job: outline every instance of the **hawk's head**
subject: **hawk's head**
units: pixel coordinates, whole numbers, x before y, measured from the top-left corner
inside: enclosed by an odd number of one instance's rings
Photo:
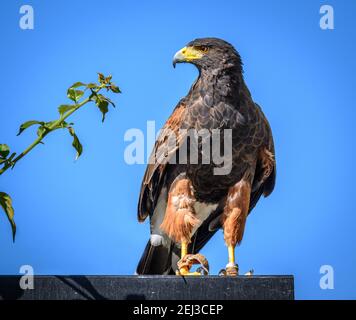
[[[239,71],[242,71],[242,65],[240,56],[233,46],[226,41],[216,38],[200,38],[202,39],[197,39],[190,42],[183,48],[176,53],[173,60],[173,64],[174,68],[177,63],[191,63],[195,65],[200,69],[211,70],[232,67],[237,67]]]

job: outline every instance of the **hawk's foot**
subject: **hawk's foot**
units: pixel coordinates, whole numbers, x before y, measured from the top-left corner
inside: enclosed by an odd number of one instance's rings
[[[178,275],[185,276],[197,276],[208,275],[209,273],[209,264],[207,260],[203,255],[199,254],[186,254],[182,259],[178,261],[177,265],[179,270],[175,273]],[[190,268],[191,269],[193,265],[200,265],[196,272],[190,272]]]
[[[237,264],[229,263],[226,267],[225,269],[220,270],[219,275],[220,276],[237,276],[239,273],[239,268]]]

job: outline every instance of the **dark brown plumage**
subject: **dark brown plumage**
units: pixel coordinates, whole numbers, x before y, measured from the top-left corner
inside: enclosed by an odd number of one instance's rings
[[[261,109],[253,100],[243,78],[242,64],[239,54],[228,42],[214,38],[205,38],[192,41],[176,55],[174,63],[189,62],[197,66],[199,75],[186,97],[181,100],[164,126],[157,140],[144,176],[139,199],[138,212],[138,221],[144,221],[149,215],[151,223],[151,237],[137,268],[137,274],[169,274],[176,271],[179,255],[180,241],[189,243],[189,251],[196,254],[219,228],[223,227],[226,245],[233,247],[242,240],[247,215],[254,207],[263,193],[266,197],[273,191],[276,174],[273,139],[269,124]],[[216,175],[213,170],[218,167],[214,162],[202,163],[202,140],[198,143],[199,159],[198,164],[190,163],[189,156],[192,151],[190,143],[191,138],[185,129],[206,130],[210,133],[215,129],[219,130],[232,129],[231,171],[224,175]],[[188,152],[187,163],[183,163],[178,151],[187,147]],[[171,143],[170,138],[173,132],[177,137],[177,143]],[[220,135],[221,145],[224,145],[223,134]],[[176,159],[176,163],[172,163],[172,159]]]

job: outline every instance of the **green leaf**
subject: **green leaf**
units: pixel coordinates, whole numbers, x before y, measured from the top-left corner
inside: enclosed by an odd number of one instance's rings
[[[79,140],[76,134],[75,133],[74,129],[72,127],[68,127],[69,132],[73,138],[72,146],[74,147],[77,152],[75,160],[76,160],[81,156],[83,149],[82,145]]]
[[[80,82],[77,82],[73,84],[70,88],[75,88],[88,86],[84,83]]]
[[[12,229],[13,242],[14,240],[15,242],[16,229],[16,225],[14,219],[14,210],[12,205],[12,201],[11,197],[7,194],[3,192],[0,192],[0,205],[3,209],[4,210],[11,225]]]
[[[0,158],[4,158],[3,159],[7,158],[7,156],[8,156],[10,152],[10,147],[9,149],[8,145],[4,144],[0,144]]]
[[[104,97],[104,101],[105,100],[109,103],[115,108],[116,108],[116,106],[113,101],[106,97]]]
[[[84,95],[84,91],[80,90],[76,90],[73,88],[69,88],[67,92],[67,94],[68,98],[75,102],[76,102]]]
[[[94,83],[89,83],[86,87],[89,89],[97,88],[97,85]]]
[[[113,75],[109,75],[109,76],[105,78],[104,82],[107,84],[111,82],[112,76]]]
[[[58,108],[58,110],[60,114],[60,116],[62,116],[67,112],[74,109],[77,106],[73,105],[60,105]]]
[[[24,123],[20,126],[19,131],[17,135],[18,136],[26,129],[33,125],[37,125],[36,124],[40,125],[44,125],[44,122],[41,121],[31,120],[29,121],[28,121]]]
[[[98,79],[101,84],[104,83],[105,79],[105,77],[102,73],[98,73]]]
[[[100,110],[102,113],[102,122],[104,122],[106,113],[108,112],[108,105],[109,105],[108,101],[104,100],[97,100],[97,105]]]
[[[97,99],[95,100],[97,104],[101,101],[106,101],[110,104],[115,108],[116,107],[112,100],[105,96],[101,94],[98,94],[97,97]]]
[[[121,93],[121,91],[118,86],[117,86],[113,84],[112,83],[110,87],[112,92],[117,93]]]
[[[75,102],[77,101],[76,98],[76,96],[75,89],[71,88],[69,88],[67,92],[67,97]]]

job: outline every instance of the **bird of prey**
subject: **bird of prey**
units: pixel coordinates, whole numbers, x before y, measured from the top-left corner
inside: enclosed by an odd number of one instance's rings
[[[138,205],[138,218],[141,223],[149,216],[151,235],[136,270],[136,274],[161,274],[196,275],[204,272],[190,272],[191,265],[187,261],[192,261],[199,251],[219,229],[223,229],[225,242],[228,249],[228,262],[223,274],[232,276],[238,274],[238,266],[235,261],[235,247],[242,241],[247,217],[262,195],[266,197],[271,194],[275,186],[276,168],[274,145],[270,126],[260,107],[254,102],[244,80],[242,62],[239,54],[231,44],[218,38],[201,38],[190,42],[175,54],[173,62],[174,68],[177,63],[191,63],[197,67],[199,75],[186,96],[180,100],[158,136],[143,178]],[[203,131],[214,136],[212,132],[221,132],[218,139],[226,152],[230,144],[225,144],[223,132],[231,133],[230,168],[225,174],[216,174],[216,169],[221,168],[221,163],[205,161],[207,154],[214,158],[214,147],[207,151],[202,150],[204,137],[198,137],[197,149],[191,146],[192,136],[189,130]],[[192,161],[190,155],[196,149],[198,153],[198,161]],[[180,158],[180,153],[183,148],[187,148],[188,156]],[[176,136],[175,142],[170,142],[172,134]]]

